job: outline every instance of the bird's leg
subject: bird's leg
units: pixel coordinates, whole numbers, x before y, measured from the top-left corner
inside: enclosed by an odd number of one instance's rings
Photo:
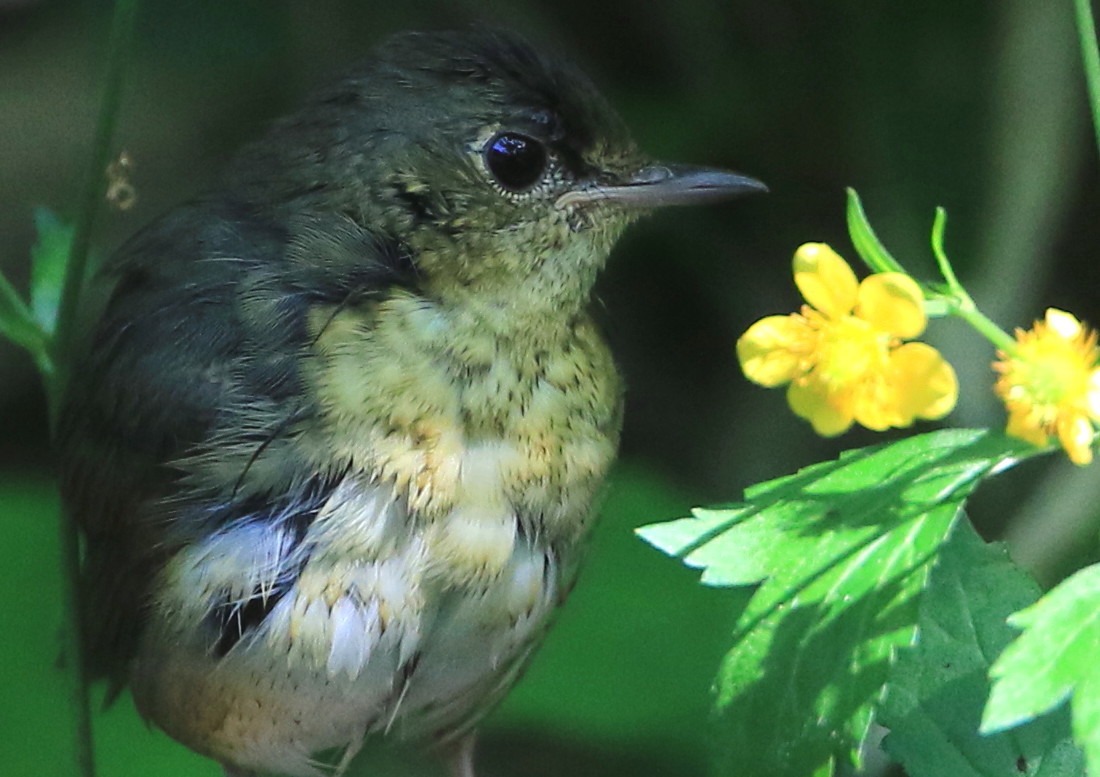
[[[364,726],[360,734],[348,744],[343,755],[333,773],[334,777],[343,777],[355,756],[359,753],[363,746],[366,734],[366,726]]]
[[[476,737],[476,731],[469,731],[457,739],[447,744],[440,752],[442,759],[447,767],[450,777],[476,777],[474,767],[474,753]]]

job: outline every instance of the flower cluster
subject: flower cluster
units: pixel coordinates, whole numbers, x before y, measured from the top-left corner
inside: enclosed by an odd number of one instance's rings
[[[785,316],[769,316],[753,324],[737,342],[737,355],[747,378],[766,387],[786,385],[788,402],[794,413],[810,422],[817,433],[827,436],[842,434],[855,422],[872,430],[909,426],[917,419],[939,419],[952,410],[957,400],[958,386],[954,371],[935,348],[921,342],[905,342],[921,335],[927,323],[922,292],[916,282],[901,272],[876,273],[859,282],[849,265],[827,245],[811,243],[797,249],[793,264],[795,282],[806,301],[800,312]]]
[[[890,258],[882,254],[867,261],[879,270],[860,282],[848,264],[827,245],[809,242],[796,251],[793,264],[795,282],[806,302],[797,313],[764,317],[752,325],[737,342],[737,354],[746,377],[765,387],[787,386],[787,401],[795,414],[809,421],[817,433],[826,436],[840,435],[856,423],[876,431],[909,426],[917,419],[935,420],[947,415],[957,403],[958,385],[954,370],[932,346],[916,341],[927,325],[925,297],[937,300],[946,313],[962,317],[999,346],[994,390],[1008,409],[1007,434],[1045,448],[1054,439],[1076,465],[1091,463],[1100,415],[1100,337],[1070,313],[1052,308],[1029,330],[1017,329],[1014,340],[981,314],[956,279],[945,256],[938,256],[949,290],[924,290]]]

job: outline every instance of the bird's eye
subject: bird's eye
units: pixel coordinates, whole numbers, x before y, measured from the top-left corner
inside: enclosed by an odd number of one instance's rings
[[[491,138],[484,148],[484,155],[487,168],[499,184],[507,190],[513,192],[522,192],[532,187],[539,181],[546,169],[548,162],[547,150],[542,143],[528,136],[513,132],[501,132]]]

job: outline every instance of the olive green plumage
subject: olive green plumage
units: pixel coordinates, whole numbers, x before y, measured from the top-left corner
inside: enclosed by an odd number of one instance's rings
[[[174,737],[237,773],[316,774],[324,750],[344,766],[369,733],[458,743],[513,682],[572,583],[597,490],[615,455],[623,401],[614,365],[587,312],[592,283],[621,231],[646,207],[711,199],[760,186],[735,174],[649,165],[618,119],[585,77],[501,32],[406,34],[384,44],[370,61],[317,94],[237,157],[219,188],[153,223],[116,252],[99,279],[114,289],[76,367],[62,423],[65,502],[83,528],[85,638],[91,670],[131,689],[141,713]],[[457,747],[453,768],[469,773],[469,748]]]

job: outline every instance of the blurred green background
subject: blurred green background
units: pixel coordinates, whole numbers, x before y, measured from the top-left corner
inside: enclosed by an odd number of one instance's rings
[[[488,23],[513,27],[579,61],[619,108],[642,145],[657,157],[732,167],[768,182],[770,196],[653,217],[623,239],[599,288],[601,315],[630,387],[621,466],[609,489],[602,523],[578,590],[527,677],[489,722],[480,758],[483,775],[705,774],[708,688],[741,595],[699,588],[692,574],[633,539],[631,527],[684,514],[690,505],[735,500],[746,485],[875,439],[861,432],[824,442],[787,412],[781,393],[754,388],[739,376],[732,342],[757,317],[791,311],[799,303],[789,278],[789,256],[802,241],[825,240],[853,259],[843,221],[844,186],[860,190],[872,222],[895,255],[920,276],[934,273],[927,238],[935,205],[949,209],[948,248],[963,281],[987,312],[1005,327],[1026,326],[1051,304],[1100,324],[1097,152],[1091,141],[1070,0],[871,0],[581,1],[367,3],[352,0],[144,3],[117,144],[132,157],[139,204],[127,213],[106,213],[95,241],[102,254],[160,212],[202,190],[236,148],[315,85],[395,30]],[[59,617],[55,509],[44,404],[30,359],[0,344],[0,774],[68,775],[68,725],[56,648]],[[36,205],[72,218],[88,156],[105,51],[109,2],[0,2],[0,267],[24,286]],[[1059,461],[1037,462],[978,494],[971,513],[984,535],[1009,539],[1015,556],[1047,584],[1096,556],[1100,478]],[[142,727],[125,700],[96,720],[103,775],[218,774],[217,769]],[[937,322],[928,336],[958,368],[963,388],[953,425],[1001,425],[1002,413],[991,394],[990,347],[958,325]],[[376,773],[431,772],[425,762],[386,754]]]

